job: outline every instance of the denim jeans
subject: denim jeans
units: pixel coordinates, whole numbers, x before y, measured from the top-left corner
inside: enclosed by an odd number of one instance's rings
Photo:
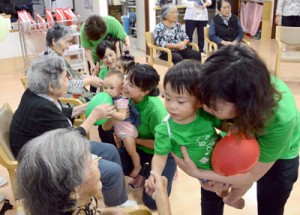
[[[90,143],[91,147],[91,153],[103,157],[98,162],[98,167],[101,173],[101,181],[103,185],[102,192],[103,192],[104,202],[107,206],[116,206],[121,204],[125,202],[128,198],[126,188],[124,175],[122,170],[120,157],[116,147],[111,144],[104,143],[100,143],[91,141]]]

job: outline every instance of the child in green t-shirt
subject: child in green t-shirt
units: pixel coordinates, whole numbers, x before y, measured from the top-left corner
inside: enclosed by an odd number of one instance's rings
[[[152,162],[152,170],[161,174],[165,167],[167,156],[171,152],[182,158],[181,147],[185,146],[190,157],[198,168],[209,170],[211,169],[211,155],[214,146],[219,137],[215,129],[221,127],[222,122],[213,116],[206,112],[201,107],[201,102],[195,97],[195,89],[198,72],[201,72],[201,64],[191,61],[184,61],[177,64],[168,71],[164,79],[164,84],[165,105],[169,115],[155,128],[155,153]],[[244,189],[236,188],[232,188],[230,193],[226,190],[218,194],[223,197],[225,203],[236,208],[242,209],[244,206],[244,201],[241,197],[251,187],[248,186]],[[149,189],[154,189],[155,185],[154,177],[150,176],[148,180]],[[204,180],[200,179],[201,183],[211,183]],[[225,193],[226,197],[223,196]]]

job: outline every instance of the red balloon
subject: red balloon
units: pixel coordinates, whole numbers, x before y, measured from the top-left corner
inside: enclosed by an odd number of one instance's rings
[[[241,174],[246,172],[253,168],[257,162],[260,154],[260,149],[258,143],[255,138],[247,139],[244,137],[232,134],[229,134],[217,142],[213,150],[211,160],[212,167],[215,172],[221,175],[229,176],[232,175]]]

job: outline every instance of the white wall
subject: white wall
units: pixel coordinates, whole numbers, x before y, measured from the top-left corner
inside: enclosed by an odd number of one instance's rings
[[[9,58],[18,57],[22,56],[22,52],[20,43],[19,32],[9,32],[7,36],[4,40],[5,41],[0,42],[0,58]]]

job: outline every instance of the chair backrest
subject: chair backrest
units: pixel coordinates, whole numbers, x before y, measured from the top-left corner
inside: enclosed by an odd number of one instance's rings
[[[280,26],[276,26],[276,38],[283,43],[290,45],[300,45],[300,27],[292,27]]]
[[[28,88],[28,83],[27,76],[24,76],[20,78],[22,84],[25,90]]]
[[[149,31],[150,32],[145,32],[146,42],[148,46],[151,45],[155,45],[154,40],[153,32]]]
[[[0,127],[0,142],[1,146],[5,152],[6,159],[13,161],[15,160],[15,158],[11,150],[9,142],[9,133],[10,125],[12,120],[13,114],[13,112],[10,106],[9,106],[6,102],[0,110],[0,122],[1,120]]]

